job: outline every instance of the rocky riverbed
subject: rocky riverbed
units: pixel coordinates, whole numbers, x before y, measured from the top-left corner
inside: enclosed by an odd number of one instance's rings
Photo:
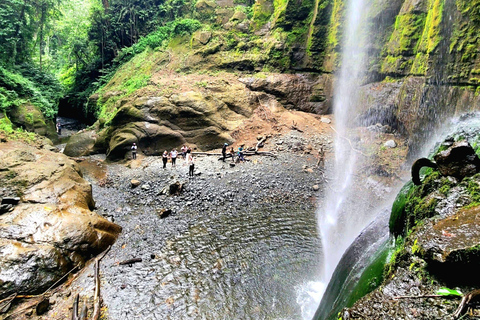
[[[96,212],[122,227],[122,234],[101,262],[101,283],[105,317],[109,319],[146,319],[221,318],[226,316],[233,319],[279,318],[298,319],[305,313],[297,301],[303,284],[317,279],[320,272],[321,246],[317,231],[316,209],[326,190],[326,182],[331,182],[324,169],[318,166],[318,150],[322,145],[327,151],[327,166],[331,165],[332,149],[332,134],[327,123],[320,125],[298,121],[295,128],[282,127],[282,134],[271,132],[263,150],[271,151],[276,157],[256,155],[249,157],[247,162],[232,166],[230,161],[223,163],[218,156],[198,155],[194,178],[188,178],[188,166],[180,158],[175,169],[169,164],[163,170],[161,157],[139,155],[137,160],[125,160],[111,164],[102,155],[74,158],[85,179],[91,183]],[[365,167],[365,176],[359,177],[359,188],[368,188],[375,202],[383,199],[390,190],[388,184],[398,180],[396,172],[405,149],[402,139],[371,129],[366,130],[362,140],[355,142],[357,146],[377,159],[377,167]],[[81,301],[85,300],[91,314],[93,302],[94,282],[91,263],[71,277],[66,283],[48,293],[50,305],[43,319],[64,319],[70,317],[74,297],[78,292]],[[34,304],[34,298],[12,306],[9,312],[11,319],[30,319],[35,316],[35,311],[21,312]],[[246,141],[247,146],[254,145],[258,134],[255,123],[247,123],[244,136],[239,136],[239,141]],[[394,137],[400,145],[395,148],[386,148],[382,144]],[[121,264],[133,258],[136,262]],[[174,193],[171,185],[178,189]]]

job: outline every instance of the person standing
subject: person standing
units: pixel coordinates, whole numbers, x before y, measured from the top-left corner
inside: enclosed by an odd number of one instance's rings
[[[189,177],[193,177],[194,175],[195,160],[193,156],[193,155],[190,154],[188,157],[189,171]]]
[[[322,145],[318,151],[318,158],[317,167],[321,167],[323,168],[325,164],[325,152],[323,147]]]
[[[181,149],[181,154],[184,160],[186,161],[187,159],[186,160],[187,151],[188,147],[187,149],[186,145],[183,145]]]
[[[56,124],[56,128],[58,135],[61,135],[61,131],[62,127],[60,123],[61,122],[57,122]]]
[[[168,160],[169,155],[167,151],[166,149],[162,155],[163,167],[163,169],[166,169],[166,167]]]
[[[136,159],[137,151],[137,147],[136,143],[133,143],[132,147],[131,145],[132,155],[132,159],[136,160],[134,159]]]
[[[178,153],[176,149],[175,148],[170,152],[170,156],[172,163],[172,168],[175,167],[176,167],[176,160]]]
[[[244,150],[243,147],[245,145],[241,145],[238,149],[238,155],[239,161],[245,162],[243,161],[245,161],[243,151]]]
[[[228,143],[224,143],[223,147],[222,148],[222,161],[225,162],[227,150]]]

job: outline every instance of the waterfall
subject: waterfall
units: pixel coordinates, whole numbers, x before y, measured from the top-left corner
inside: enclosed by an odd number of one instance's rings
[[[322,260],[323,268],[320,281],[308,284],[302,289],[305,293],[298,300],[302,307],[303,319],[311,319],[322,298],[325,289],[335,269],[343,254],[360,232],[373,218],[373,210],[369,210],[368,201],[360,202],[369,196],[362,196],[362,192],[354,183],[353,178],[361,161],[357,150],[355,150],[348,132],[357,114],[357,103],[360,85],[365,75],[368,62],[368,26],[367,22],[368,12],[368,5],[367,0],[349,0],[345,14],[345,24],[343,32],[342,57],[340,70],[336,74],[334,97],[335,133],[335,159],[333,170],[329,175],[334,177],[329,187],[325,201],[319,204],[319,208],[317,212],[318,227],[321,238],[323,256]]]
[[[365,71],[367,54],[366,50],[368,31],[364,23],[367,12],[366,0],[350,0],[346,14],[346,28],[344,32],[344,40],[341,67],[336,84],[334,98],[334,109],[336,128],[335,147],[334,184],[328,191],[324,206],[318,212],[319,229],[322,240],[323,262],[323,271],[322,282],[326,285],[342,255],[369,220],[364,218],[369,213],[357,206],[352,201],[358,196],[354,194],[353,176],[358,166],[358,154],[348,139],[348,129],[351,125],[354,116],[356,116],[358,89]]]

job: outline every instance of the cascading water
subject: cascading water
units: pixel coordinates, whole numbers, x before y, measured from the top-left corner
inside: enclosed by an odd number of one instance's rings
[[[352,146],[348,131],[357,115],[357,104],[360,85],[365,75],[368,58],[367,48],[369,31],[367,21],[369,6],[368,0],[349,0],[345,14],[346,27],[343,31],[342,60],[335,85],[334,100],[334,108],[336,133],[335,144],[335,159],[332,185],[328,191],[326,200],[321,204],[317,213],[318,219],[318,227],[321,235],[323,258],[323,268],[321,281],[307,284],[306,288],[301,289],[308,294],[300,294],[299,302],[302,306],[303,315],[304,319],[311,319],[322,298],[325,289],[334,271],[344,252],[362,230],[373,218],[373,212],[366,204],[356,200],[365,200],[361,189],[352,182],[360,161],[358,151]]]

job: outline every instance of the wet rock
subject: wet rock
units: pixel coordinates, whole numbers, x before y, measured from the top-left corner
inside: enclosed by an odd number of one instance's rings
[[[453,277],[457,281],[463,280],[473,282],[477,277],[478,266],[480,263],[480,254],[477,249],[480,244],[480,206],[464,209],[446,218],[428,223],[415,234],[420,251],[426,260],[432,262],[432,271],[444,277],[449,278]]]
[[[137,143],[140,152],[146,155],[157,155],[162,152],[183,144],[188,144],[203,150],[208,150],[216,147],[226,142],[231,143],[234,139],[226,132],[235,128],[239,120],[243,119],[252,112],[252,107],[247,98],[246,93],[237,86],[233,85],[231,89],[219,88],[219,92],[214,92],[214,96],[192,91],[172,95],[168,98],[162,97],[141,97],[122,106],[111,121],[111,128],[103,133],[101,138],[108,142],[108,152],[107,157],[114,160],[124,158],[128,153],[133,142]],[[228,106],[234,106],[234,109]]]
[[[384,145],[385,147],[392,148],[396,148],[397,146],[396,142],[393,140],[389,140],[385,142]]]
[[[313,185],[312,188],[312,190],[317,191],[321,188],[317,185]]]
[[[445,176],[452,176],[459,179],[462,179],[467,176],[471,176],[480,171],[480,160],[473,149],[467,141],[459,141],[454,143],[451,147],[446,150],[436,154],[434,158],[440,172]]]
[[[161,191],[162,194],[177,195],[181,193],[183,189],[183,184],[178,181],[176,181],[170,184]]]
[[[160,217],[161,218],[163,219],[167,217],[172,214],[172,210],[170,209],[162,209],[157,212]]]

